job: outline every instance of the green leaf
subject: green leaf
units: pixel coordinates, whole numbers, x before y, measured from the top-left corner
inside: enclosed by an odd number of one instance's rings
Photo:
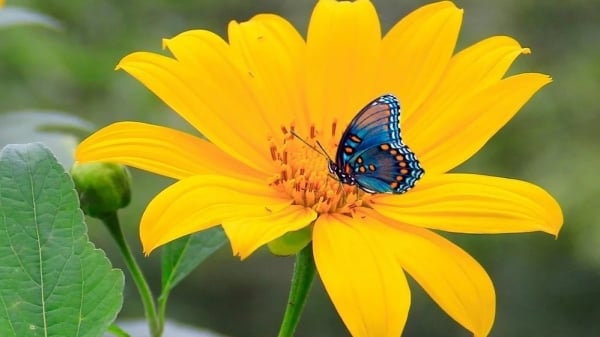
[[[0,8],[0,28],[15,26],[32,25],[39,25],[48,28],[57,30],[61,29],[61,25],[56,19],[24,8],[11,6]]]
[[[127,332],[117,325],[116,324],[112,324],[108,329],[108,331],[107,332],[117,337],[131,337]]]
[[[114,320],[121,307],[124,278],[121,271],[113,269],[104,252],[96,248],[88,239],[82,213],[78,207],[78,199],[71,180],[49,150],[40,144],[10,145],[0,151],[0,315],[0,336],[6,337],[37,336],[51,337],[100,336]]]
[[[162,251],[162,290],[161,297],[166,297],[171,290],[196,267],[223,245],[227,239],[221,227],[215,227],[179,239],[165,246]]]

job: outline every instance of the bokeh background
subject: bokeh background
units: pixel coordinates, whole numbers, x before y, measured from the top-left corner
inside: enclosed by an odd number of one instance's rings
[[[524,179],[543,186],[559,200],[565,215],[565,224],[558,239],[542,233],[515,235],[447,235],[478,259],[494,280],[497,293],[497,317],[491,336],[540,336],[549,337],[600,336],[600,103],[600,0],[496,0],[492,1],[460,0],[456,4],[466,11],[458,49],[492,35],[511,35],[533,50],[533,54],[519,58],[510,72],[535,71],[550,74],[555,81],[535,96],[508,125],[499,132],[482,151],[455,171],[482,173]],[[32,26],[0,30],[0,119],[15,111],[63,111],[98,127],[120,120],[138,120],[192,130],[144,87],[124,73],[112,70],[122,56],[137,50],[161,51],[161,39],[191,28],[207,28],[225,36],[229,20],[243,21],[258,13],[273,12],[288,17],[301,32],[305,32],[314,1],[292,0],[106,0],[100,1],[8,0],[8,5],[26,7],[53,17],[62,25],[58,30]],[[293,258],[274,257],[264,250],[241,262],[225,247],[207,261],[175,290],[169,305],[169,317],[180,322],[208,328],[228,336],[260,337],[276,335],[287,297]],[[122,212],[127,233],[156,290],[160,284],[159,253],[143,259],[137,237],[137,222],[147,202],[172,181],[134,170],[134,202]],[[470,336],[467,332],[445,315],[413,281],[413,303],[404,336]],[[348,336],[318,279],[310,296],[297,336]],[[375,0],[385,31],[409,11],[426,2],[413,0]],[[123,266],[117,250],[99,223],[89,219],[90,236],[97,245],[105,250],[116,266]],[[130,281],[126,289],[122,319],[141,317],[143,313],[136,291]],[[2,142],[39,140],[40,134],[26,131],[9,134],[4,124]],[[23,120],[10,128],[16,130],[28,122]],[[40,118],[37,114],[27,114],[26,119]]]

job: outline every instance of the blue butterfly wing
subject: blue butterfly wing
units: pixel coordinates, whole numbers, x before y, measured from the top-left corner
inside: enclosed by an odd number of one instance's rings
[[[371,193],[403,193],[407,191],[415,185],[417,180],[420,179],[424,172],[414,155],[406,145],[401,148],[391,148],[385,151],[380,147],[373,147],[368,149],[355,159],[353,164],[349,164],[355,168],[355,178],[359,186],[364,190]]]
[[[415,155],[402,140],[399,124],[400,114],[400,106],[398,100],[392,95],[383,95],[366,105],[355,117],[351,122],[341,138],[336,155],[336,165],[340,168],[349,167],[357,183],[361,189],[371,193],[404,193],[414,186],[417,180],[423,175],[424,171]]]

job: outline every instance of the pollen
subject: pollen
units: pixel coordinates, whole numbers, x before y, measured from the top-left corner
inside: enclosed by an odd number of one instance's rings
[[[297,133],[294,127],[286,127],[282,126],[279,138],[273,136],[269,149],[271,158],[279,169],[270,181],[271,186],[290,196],[295,204],[309,207],[320,213],[337,213],[350,214],[362,204],[361,198],[365,193],[357,187],[343,184],[334,177],[328,170],[329,153],[335,153],[335,144],[321,148],[318,131],[313,125],[306,134]],[[335,135],[336,126],[335,121],[330,129]],[[328,151],[327,155],[322,151]]]

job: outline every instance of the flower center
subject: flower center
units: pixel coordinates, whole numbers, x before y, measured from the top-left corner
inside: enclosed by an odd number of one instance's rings
[[[317,213],[330,213],[335,212],[349,214],[357,207],[362,205],[365,192],[353,186],[343,184],[330,174],[328,167],[328,155],[321,152],[326,150],[318,142],[317,133],[313,125],[308,136],[296,134],[293,128],[282,127],[282,142],[272,142],[270,146],[270,152],[273,161],[280,165],[280,171],[272,178],[271,185],[291,196],[295,204],[313,208]],[[331,129],[335,140],[336,125],[334,121]]]

